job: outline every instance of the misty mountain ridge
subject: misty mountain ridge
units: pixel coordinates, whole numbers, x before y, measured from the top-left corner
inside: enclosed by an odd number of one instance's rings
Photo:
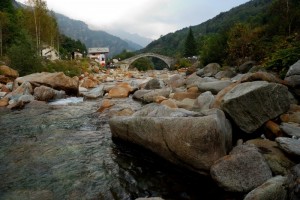
[[[84,22],[79,20],[75,20],[68,17],[62,14],[55,13],[55,15],[60,31],[65,35],[72,38],[72,39],[79,40],[85,44],[87,48],[96,47],[109,47],[110,51],[109,56],[112,56],[118,54],[124,50],[131,51],[135,51],[143,48],[142,46],[132,41],[128,40],[124,40],[116,36],[110,34],[104,31],[98,30],[94,30],[90,29],[88,25]]]

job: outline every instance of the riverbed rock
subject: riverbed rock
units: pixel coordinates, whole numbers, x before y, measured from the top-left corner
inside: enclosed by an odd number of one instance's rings
[[[11,100],[16,100],[17,103],[19,97],[23,95],[31,95],[33,94],[33,90],[32,86],[29,82],[25,82],[23,83],[15,89],[15,90],[5,96],[7,97]]]
[[[276,142],[266,139],[252,139],[254,140],[249,140],[245,143],[248,144],[252,144],[256,146],[261,154],[263,155],[271,170],[273,174],[278,175],[287,175],[291,167],[292,168],[295,164],[295,163],[287,157],[285,153],[281,150]]]
[[[0,107],[6,107],[9,103],[9,98],[5,97],[3,98],[1,98],[0,101]]]
[[[83,82],[79,85],[82,87],[87,88],[93,88],[97,87],[98,83],[98,82],[91,79],[87,77],[86,77],[81,81]]]
[[[208,110],[210,109],[212,104],[214,101],[214,95],[209,91],[203,93],[199,96],[198,97],[196,101],[195,101],[194,105],[196,108],[200,108],[201,111]]]
[[[290,171],[290,172],[287,177],[288,177],[288,184],[287,182],[288,187],[290,200],[299,200],[300,198],[300,164],[297,164],[297,165],[293,167]]]
[[[287,153],[293,155],[300,156],[300,140],[284,137],[279,137],[275,139],[281,149]]]
[[[163,101],[159,104],[167,106],[170,108],[178,108],[177,104],[176,103],[176,102],[171,99],[168,99]]]
[[[17,78],[17,82],[22,83],[27,81],[29,82],[36,87],[43,85],[50,87],[57,90],[64,90],[67,94],[72,95],[78,95],[79,81],[78,77],[76,77],[72,78],[67,76],[62,72],[51,73],[45,72],[41,72],[43,73],[36,73],[21,77]]]
[[[141,99],[143,102],[148,103],[154,102],[156,97],[159,96],[163,96],[167,98],[168,98],[171,92],[171,89],[169,88],[162,88],[164,89],[159,89],[151,90],[151,91],[144,94]]]
[[[277,83],[282,84],[285,82],[271,73],[259,71],[259,72],[252,73],[248,73],[243,76],[240,80],[241,83],[245,82],[262,81],[266,81],[272,83]]]
[[[143,197],[145,198],[141,197],[139,198],[134,199],[137,200],[165,200],[160,197]]]
[[[218,183],[218,185],[228,191],[237,192],[248,192],[259,186],[266,181],[272,177],[272,173],[270,169],[263,156],[259,152],[255,146],[245,144],[236,146],[230,153],[230,154],[221,158],[217,161],[213,165],[210,170],[212,178]]]
[[[19,97],[18,101],[22,101],[24,103],[28,103],[35,100],[35,97],[32,95],[23,95]]]
[[[197,93],[183,92],[175,92],[173,96],[172,95],[172,99],[174,99],[180,101],[187,98],[192,99],[196,99],[199,95],[201,93]]]
[[[96,111],[99,112],[103,112],[104,110],[109,108],[113,106],[114,105],[115,105],[113,102],[108,99],[104,99],[102,102],[100,108]]]
[[[109,91],[108,96],[111,98],[127,98],[129,95],[130,91],[126,88],[118,86],[116,86],[112,88]]]
[[[218,159],[225,155],[231,146],[231,128],[224,114],[221,110],[217,110],[209,115],[196,117],[183,117],[188,113],[192,113],[197,116],[197,112],[183,111],[185,109],[172,109],[162,105],[149,104],[147,108],[137,112],[132,117],[115,117],[110,119],[109,123],[113,138],[118,138],[141,146],[150,150],[164,158],[176,164],[183,166],[200,173],[207,173],[214,162]]]
[[[293,90],[294,93],[299,97],[300,97],[300,61],[299,59],[296,63],[289,67],[289,69],[284,80],[290,85]]]
[[[280,126],[281,130],[285,133],[290,136],[294,136],[300,138],[300,125],[296,123],[282,123]]]
[[[220,66],[218,63],[211,63],[207,65],[204,68],[197,71],[197,75],[201,77],[211,77],[216,75],[219,71],[221,67]]]
[[[84,97],[88,99],[95,99],[101,97],[103,97],[104,93],[104,85],[100,85],[97,87],[92,89],[92,90],[85,92],[81,91],[83,92],[81,92]]]
[[[186,82],[183,76],[182,76],[178,74],[173,74],[175,75],[171,75],[169,79],[166,81],[169,87],[174,88],[178,88],[184,86]]]
[[[19,73],[15,70],[7,66],[3,65],[1,66],[0,67],[0,75],[4,75],[6,77],[14,79],[18,77],[19,75]]]
[[[55,94],[55,93],[54,89],[46,86],[39,86],[41,87],[36,87],[34,90],[34,97],[35,95],[36,100],[43,101],[48,101],[54,98]]]
[[[283,200],[287,199],[288,196],[285,184],[286,184],[287,178],[287,177],[280,176],[276,176],[268,180],[264,183],[247,194],[244,200]]]
[[[233,70],[229,69],[227,69],[223,71],[219,71],[215,76],[216,79],[220,79],[219,80],[228,78],[229,79],[235,76],[236,74]]]
[[[144,88],[144,89],[148,90],[159,89],[163,88],[163,83],[158,79],[154,78],[150,80],[149,80],[146,84]]]
[[[248,61],[246,62],[241,65],[237,67],[237,71],[241,73],[246,73],[255,65],[255,61]]]
[[[287,87],[280,84],[273,83],[269,83],[264,81],[257,81],[253,82],[248,82],[239,84],[224,96],[221,107],[225,112],[229,114],[234,121],[241,129],[247,133],[251,133],[261,127],[265,122],[278,116],[285,112],[289,109],[288,91]]]
[[[200,92],[204,92],[209,91],[213,93],[213,94],[217,94],[218,93],[223,89],[230,85],[231,84],[233,83],[230,81],[224,80],[226,81],[218,81],[208,82],[204,82],[200,83],[197,85]]]

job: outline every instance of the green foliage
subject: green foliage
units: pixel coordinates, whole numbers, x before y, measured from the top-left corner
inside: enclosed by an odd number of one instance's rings
[[[58,60],[56,61],[46,61],[46,62],[43,68],[43,71],[50,72],[64,72],[64,74],[71,77],[75,76],[79,76],[81,73],[82,72],[86,70],[86,69],[81,61],[72,61]]]
[[[211,35],[207,35],[200,38],[201,43],[200,46],[201,51],[200,52],[200,60],[202,64],[204,66],[210,63],[216,62],[217,63],[222,63],[224,58],[226,57],[227,39],[224,34],[209,34]]]
[[[198,55],[197,49],[197,45],[195,40],[193,32],[191,27],[190,26],[189,31],[185,42],[184,51],[184,56],[186,57],[190,57]]]
[[[178,59],[176,64],[175,65],[175,69],[184,68],[186,68],[192,66],[192,63],[189,59],[185,58],[181,58],[179,59]]]
[[[122,60],[135,56],[135,53],[130,51],[124,50],[119,54],[114,56],[113,58],[116,59]]]
[[[282,78],[284,77],[290,66],[299,60],[300,56],[300,39],[298,35],[293,35],[295,36],[288,37],[287,39],[284,37],[277,37],[273,39],[273,41],[275,49],[271,52],[269,56],[266,60],[266,64],[265,65],[267,69],[275,71],[279,73]]]
[[[78,51],[82,53],[83,54],[87,53],[87,49],[86,47],[81,41],[77,40],[77,41],[66,36],[62,34],[60,36],[60,54],[62,59],[71,59],[71,53],[75,51]]]
[[[42,70],[41,58],[36,54],[35,47],[33,42],[29,35],[25,33],[22,33],[23,37],[12,45],[9,49],[8,51],[8,55],[10,59],[10,61],[9,65],[13,68],[17,70],[21,76],[40,71]]]
[[[145,57],[141,58],[137,60],[132,63],[132,66],[140,71],[144,71],[154,69],[153,63],[152,63],[150,58],[146,58]]]

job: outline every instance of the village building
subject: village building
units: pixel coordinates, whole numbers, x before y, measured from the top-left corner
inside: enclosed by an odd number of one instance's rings
[[[109,49],[108,47],[100,48],[102,47],[99,47],[95,48],[90,48],[88,49],[88,53],[87,57],[89,57],[89,58],[94,60],[99,63],[100,63],[101,66],[105,66],[106,64],[106,59],[108,52],[109,54]]]
[[[51,61],[58,60],[59,58],[59,54],[58,52],[54,47],[50,46],[44,46],[41,51],[41,56],[49,60],[53,60]]]
[[[79,59],[83,58],[83,54],[78,51],[74,51],[73,53],[72,51],[72,59],[74,60],[75,59]]]

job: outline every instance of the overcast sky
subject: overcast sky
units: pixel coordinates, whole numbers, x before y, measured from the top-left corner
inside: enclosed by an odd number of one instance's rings
[[[215,16],[221,12],[227,11],[234,7],[249,1],[250,0],[46,0],[48,8],[49,9],[67,16],[71,18],[83,21],[88,24],[91,28],[100,30],[119,29],[132,33],[136,33],[144,37],[155,39],[159,38],[162,35],[193,25],[199,24]],[[20,2],[24,3],[28,0],[16,0]]]

